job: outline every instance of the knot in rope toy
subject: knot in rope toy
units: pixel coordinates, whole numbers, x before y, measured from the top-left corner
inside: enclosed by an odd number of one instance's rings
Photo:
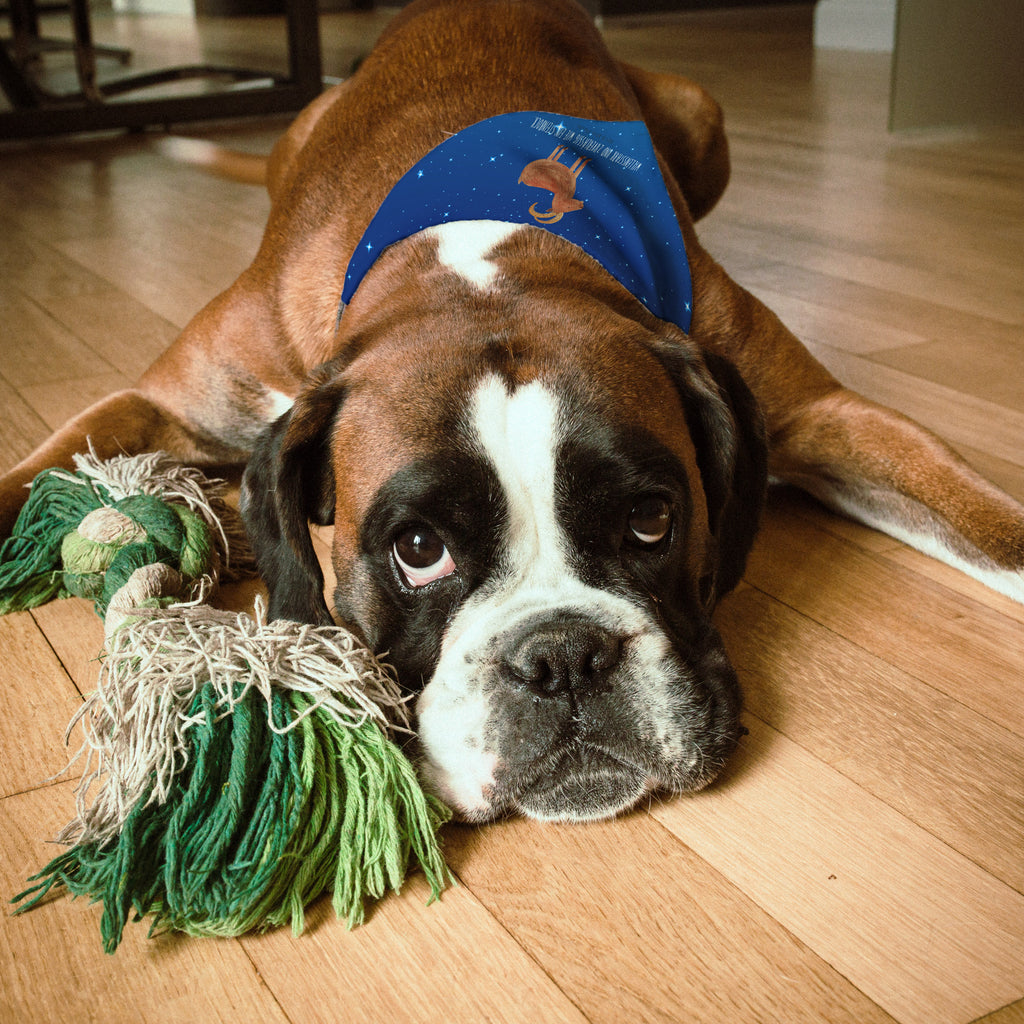
[[[236,935],[289,922],[298,934],[308,903],[330,890],[336,912],[350,927],[362,922],[366,901],[398,889],[414,862],[424,868],[434,900],[450,879],[436,836],[449,810],[422,790],[399,744],[410,732],[404,698],[392,674],[347,629],[265,621],[259,600],[255,616],[218,611],[202,603],[220,576],[250,569],[241,528],[222,499],[222,486],[158,453],[101,462],[92,455],[76,458],[77,473],[49,470],[37,478],[12,536],[0,546],[0,612],[35,606],[52,597],[70,594],[91,598],[105,620],[106,644],[97,685],[67,729],[82,725],[85,774],[76,792],[77,816],[57,838],[70,846],[30,881],[36,884],[14,898],[20,912],[37,904],[55,886],[104,902],[100,931],[106,952],[115,952],[130,914],[152,917],[150,933],[173,929],[196,935]]]
[[[208,527],[199,516],[183,506],[165,502],[150,495],[134,495],[90,512],[73,532],[66,535],[61,545],[64,585],[72,594],[96,600],[99,612],[104,613],[112,597],[138,569],[158,563],[178,569],[184,579],[196,579],[216,571],[216,553]]]
[[[177,572],[177,577],[158,571],[166,580],[180,580],[179,590],[134,589],[141,606],[155,597],[188,597],[191,587],[203,580],[214,585],[221,575],[252,574],[252,560],[245,554],[231,562],[231,550],[247,551],[242,529],[224,500],[222,483],[206,479],[198,470],[179,465],[162,453],[118,457],[103,463],[92,454],[76,457],[76,473],[51,468],[37,476],[10,538],[0,544],[0,614],[35,607],[54,598],[75,595],[94,600],[97,612],[103,617],[116,594],[140,568],[160,565]]]

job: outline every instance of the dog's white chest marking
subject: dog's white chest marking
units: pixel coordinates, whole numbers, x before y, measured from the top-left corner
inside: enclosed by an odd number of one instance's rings
[[[499,269],[489,258],[498,245],[516,231],[521,230],[523,225],[499,221],[475,220],[452,222],[428,228],[424,233],[438,240],[438,261],[447,267],[478,289],[485,291],[493,286]]]
[[[265,393],[265,417],[268,422],[273,422],[290,410],[294,404],[294,399],[276,390],[268,389]]]

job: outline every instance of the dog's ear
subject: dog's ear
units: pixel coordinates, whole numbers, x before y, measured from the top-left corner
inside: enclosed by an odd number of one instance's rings
[[[328,362],[314,372],[291,408],[260,435],[243,477],[241,511],[258,567],[269,589],[269,618],[326,625],[333,622],[323,596],[324,578],[310,538],[309,522],[328,526],[334,519],[335,493],[330,437],[344,393],[337,365]]]
[[[702,479],[708,511],[709,525],[717,549],[701,586],[703,600],[708,608],[739,583],[762,516],[767,486],[767,445],[763,415],[751,392],[731,361],[711,353],[701,355],[684,345],[668,342],[655,349],[681,396]]]

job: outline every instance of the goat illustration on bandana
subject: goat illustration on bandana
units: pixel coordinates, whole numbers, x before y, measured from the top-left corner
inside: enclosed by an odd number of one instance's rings
[[[549,190],[553,193],[551,208],[543,212],[538,210],[538,203],[531,204],[528,211],[539,224],[552,224],[561,220],[564,214],[582,209],[583,201],[575,198],[576,182],[584,167],[590,162],[589,158],[577,158],[571,166],[567,167],[559,161],[566,149],[564,145],[559,145],[548,158],[535,160],[526,166],[518,179],[518,183]]]

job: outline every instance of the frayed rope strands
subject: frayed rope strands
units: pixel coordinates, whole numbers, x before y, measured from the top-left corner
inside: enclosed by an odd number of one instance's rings
[[[301,627],[199,608],[149,611],[114,636],[97,691],[76,717],[87,737],[80,755],[94,761],[78,789],[78,815],[58,839],[76,843],[32,879],[37,884],[15,898],[20,912],[36,904],[56,885],[105,903],[100,929],[106,951],[115,951],[132,908],[140,918],[152,914],[151,933],[173,928],[194,935],[232,935],[289,922],[300,933],[307,903],[330,888],[336,912],[352,926],[362,922],[365,900],[399,888],[413,860],[423,867],[435,899],[450,879],[435,838],[449,811],[421,790],[412,767],[388,732],[407,731],[403,702],[394,679],[339,627]],[[103,785],[90,805],[87,792],[102,775]]]

